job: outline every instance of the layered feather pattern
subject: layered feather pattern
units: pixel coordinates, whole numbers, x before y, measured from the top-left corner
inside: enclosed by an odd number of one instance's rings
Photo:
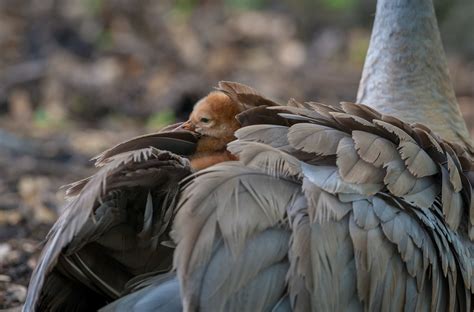
[[[229,144],[229,150],[240,158],[240,162],[219,165],[199,174],[182,191],[174,232],[177,244],[175,264],[181,283],[185,311],[201,310],[208,297],[202,280],[213,280],[214,293],[222,300],[217,307],[223,310],[246,306],[232,299],[239,291],[239,287],[229,288],[228,281],[218,282],[217,276],[240,270],[240,261],[245,261],[246,272],[255,272],[267,263],[260,251],[280,259],[274,252],[284,247],[272,245],[274,241],[261,242],[261,250],[255,250],[255,258],[263,262],[254,263],[248,259],[247,248],[253,249],[258,238],[271,229],[276,240],[288,243],[286,282],[288,296],[281,292],[281,283],[271,295],[266,279],[253,281],[259,285],[261,301],[279,296],[282,301],[290,301],[286,308],[298,311],[379,311],[389,307],[394,311],[471,311],[473,284],[472,223],[472,155],[461,147],[443,140],[423,125],[405,123],[399,119],[381,114],[364,105],[345,103],[336,108],[314,102],[301,104],[293,100],[286,106],[268,107],[263,123],[248,117],[244,127],[236,132],[237,140]],[[213,264],[223,248],[227,249],[227,259],[218,270]],[[277,232],[284,229],[290,237],[280,238]],[[270,120],[279,120],[273,126]],[[270,252],[268,246],[276,249]]]

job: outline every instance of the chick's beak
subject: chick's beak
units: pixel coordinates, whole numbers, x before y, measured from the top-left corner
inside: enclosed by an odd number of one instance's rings
[[[189,120],[185,122],[181,125],[180,129],[181,128],[185,130],[191,131],[195,131],[195,127],[194,126],[191,122],[190,120]]]

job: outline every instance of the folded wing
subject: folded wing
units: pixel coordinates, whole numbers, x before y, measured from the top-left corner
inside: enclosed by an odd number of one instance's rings
[[[184,156],[193,153],[197,138],[190,132],[176,131],[157,133],[136,138],[118,145],[104,152],[96,158],[98,170],[93,176],[70,185],[68,193],[71,197],[62,214],[49,233],[41,257],[32,277],[24,310],[72,311],[91,310],[96,309],[119,297],[128,281],[138,275],[152,271],[168,271],[171,266],[173,249],[165,246],[170,239],[168,234],[179,183],[185,177],[191,173],[189,162]]]

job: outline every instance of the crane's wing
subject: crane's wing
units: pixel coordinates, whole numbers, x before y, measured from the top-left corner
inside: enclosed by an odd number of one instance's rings
[[[163,242],[169,241],[168,233],[179,182],[192,172],[188,160],[182,156],[189,155],[194,151],[197,140],[194,134],[184,131],[162,132],[139,137],[120,144],[106,151],[97,157],[96,164],[99,168],[96,174],[69,186],[68,194],[72,197],[66,206],[63,213],[50,231],[38,264],[31,279],[24,310],[71,311],[94,310],[119,297],[129,279],[150,271],[169,271],[172,259],[172,248],[164,246]]]
[[[183,310],[182,306],[178,279],[175,272],[169,272],[171,273],[159,274],[154,274],[147,278],[140,280],[137,284],[130,287],[130,294],[124,296],[101,309],[100,312],[131,312],[154,311],[180,312]]]
[[[175,251],[175,264],[181,285],[184,310],[247,311],[262,311],[271,309],[278,304],[285,291],[285,279],[289,266],[287,255],[289,246],[290,231],[284,218],[288,207],[299,205],[302,199],[297,181],[292,178],[278,178],[265,174],[260,170],[246,167],[236,162],[227,162],[199,172],[184,188],[174,226],[173,236],[178,245]],[[200,183],[194,183],[194,179],[198,179]]]
[[[395,310],[470,311],[473,286],[474,250],[472,241],[473,233],[472,174],[474,167],[471,155],[457,145],[442,140],[423,125],[410,125],[390,116],[385,116],[365,106],[345,102],[340,109],[317,103],[293,104],[288,106],[272,108],[277,125],[262,125],[256,120],[247,118],[247,126],[236,133],[238,140],[229,145],[229,150],[238,155],[241,163],[222,164],[201,172],[183,188],[173,233],[177,245],[174,261],[180,282],[184,309],[190,311],[212,307],[218,310],[245,310],[250,304],[263,309],[285,306],[289,300],[293,309],[303,311],[335,310],[380,310],[387,306]],[[282,123],[278,117],[285,118],[289,124]],[[264,120],[272,120],[266,112]]]

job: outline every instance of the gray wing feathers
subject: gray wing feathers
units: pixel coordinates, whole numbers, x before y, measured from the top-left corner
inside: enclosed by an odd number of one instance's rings
[[[225,310],[239,310],[239,307],[261,307],[264,311],[277,304],[285,288],[284,278],[288,265],[286,256],[288,248],[289,233],[283,224],[287,207],[294,204],[298,185],[294,181],[274,178],[257,169],[248,168],[236,163],[225,163],[200,172],[183,190],[174,226],[173,236],[177,243],[174,262],[181,282],[184,306],[185,310],[195,310],[210,306]],[[267,192],[270,186],[275,193]]]
[[[352,243],[348,231],[348,217],[344,207],[339,215],[328,212],[317,212],[330,208],[321,202],[326,201],[320,199],[316,205],[312,206],[309,210],[314,210],[312,219],[304,209],[300,209],[297,213],[292,212],[292,226],[293,234],[290,247],[290,255],[289,289],[293,307],[295,311],[361,311],[363,307],[358,298],[356,285],[355,266]],[[324,216],[319,218],[317,214]],[[329,209],[336,209],[334,206]],[[332,195],[327,194],[322,197]]]
[[[156,282],[152,283],[146,287],[138,290],[119,299],[113,302],[99,310],[101,312],[132,312],[153,311],[176,312],[182,311],[179,283],[175,273],[164,279],[160,279]]]
[[[272,175],[277,171],[288,177],[294,177],[301,183],[308,206],[289,213],[292,235],[290,241],[290,267],[288,283],[292,308],[299,310],[321,310],[348,308],[374,310],[390,307],[393,311],[444,310],[470,310],[472,275],[472,256],[463,239],[456,232],[462,223],[467,221],[472,229],[472,223],[462,215],[473,215],[470,208],[472,192],[468,176],[473,164],[465,152],[444,142],[422,125],[408,125],[395,118],[381,115],[366,106],[347,103],[342,104],[344,112],[316,103],[310,103],[314,111],[308,112],[303,105],[292,104],[288,107],[274,107],[288,112],[279,116],[287,118],[306,122],[279,129],[267,125],[263,128],[242,129],[239,141],[233,143],[230,150],[240,156],[244,164],[262,169]],[[279,143],[266,148],[262,143],[270,145],[275,133],[286,133],[288,141],[278,138]],[[318,163],[318,155],[338,155],[334,163],[329,159]],[[312,164],[308,164],[296,151],[314,155]],[[340,276],[349,276],[344,287],[338,286]],[[332,246],[346,246],[342,255]],[[337,289],[337,299],[327,289]],[[350,280],[357,281],[356,286],[349,284]],[[350,293],[358,295],[352,301]]]

